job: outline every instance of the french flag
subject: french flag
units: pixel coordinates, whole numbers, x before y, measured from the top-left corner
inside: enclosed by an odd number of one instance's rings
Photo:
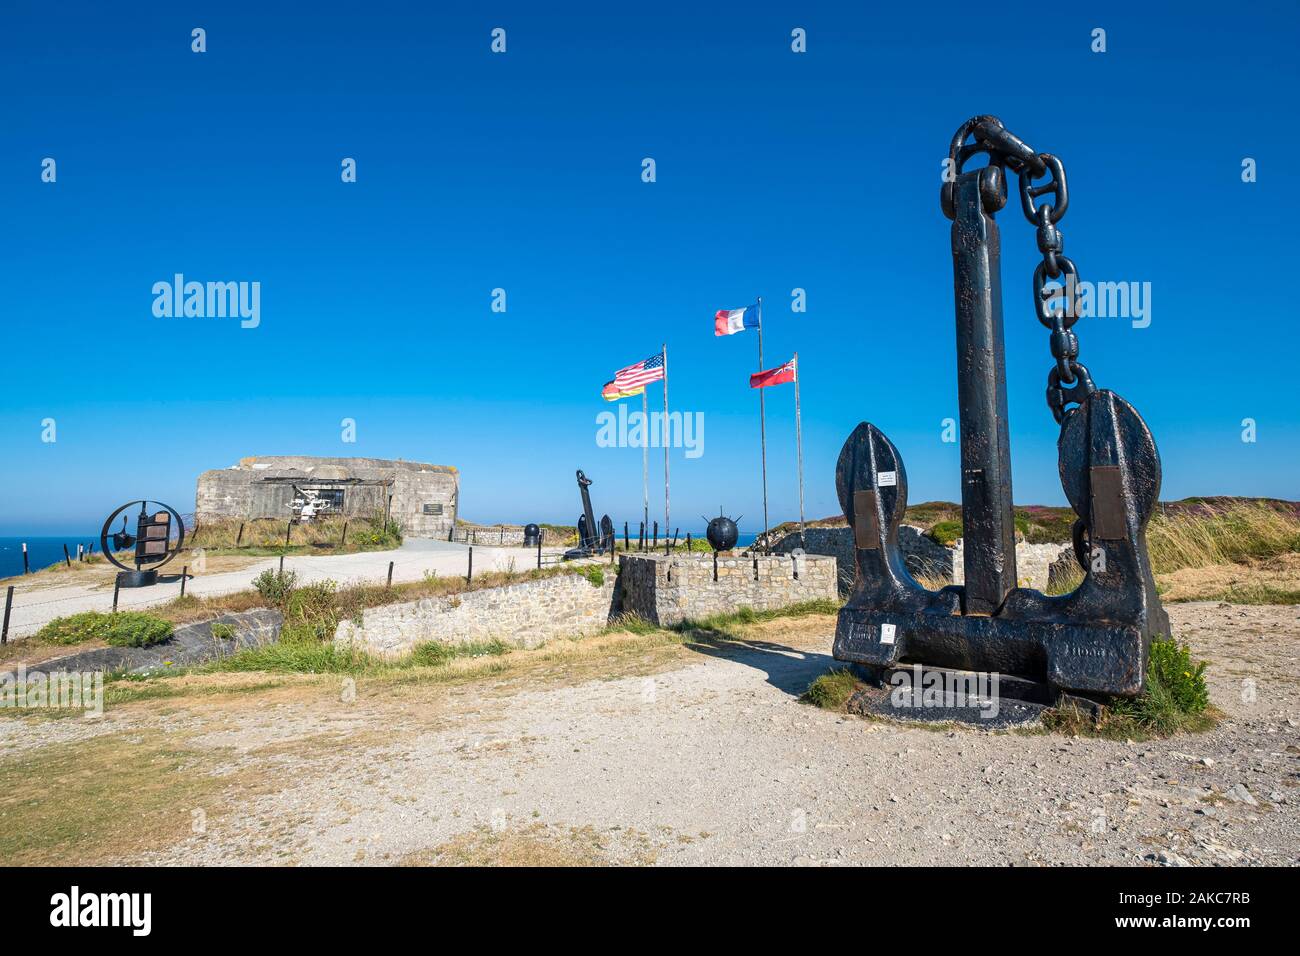
[[[748,328],[757,328],[759,324],[759,316],[757,306],[750,306],[742,309],[730,310],[720,310],[715,313],[715,336],[721,336],[734,334]]]

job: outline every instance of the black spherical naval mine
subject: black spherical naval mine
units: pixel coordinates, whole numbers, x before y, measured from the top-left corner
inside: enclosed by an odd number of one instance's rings
[[[732,549],[738,540],[738,528],[735,521],[730,518],[721,515],[710,520],[707,527],[706,536],[711,546],[717,551],[724,551]]]

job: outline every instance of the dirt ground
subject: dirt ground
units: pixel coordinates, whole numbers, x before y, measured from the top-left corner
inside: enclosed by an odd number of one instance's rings
[[[1295,865],[1300,859],[1300,606],[1170,605],[1175,634],[1208,660],[1212,701],[1227,717],[1209,733],[1140,743],[968,728],[905,726],[820,711],[797,700],[810,681],[829,668],[834,617],[816,616],[753,624],[741,641],[718,648],[614,634],[461,665],[461,673],[442,681],[236,674],[157,681],[164,694],[113,707],[100,719],[0,716],[0,856],[13,863],[324,864],[626,863],[631,864],[1008,864]]]

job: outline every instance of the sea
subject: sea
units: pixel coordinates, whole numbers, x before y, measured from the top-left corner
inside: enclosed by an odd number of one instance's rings
[[[27,542],[30,567],[33,572],[64,560],[63,547],[66,543],[71,559],[76,561],[78,543],[89,550],[92,543],[95,551],[99,552],[98,534],[79,537],[74,535],[58,536],[0,536],[0,578],[23,574],[22,543]],[[741,532],[738,537],[738,547],[745,547],[753,543],[757,537],[756,532]],[[706,536],[702,530],[691,534],[695,538],[702,539]],[[684,531],[680,540],[684,541]]]
[[[0,536],[0,578],[23,574],[22,543],[27,543],[29,564],[32,572],[64,560],[63,547],[66,543],[71,559],[76,561],[78,544],[88,549],[93,543],[95,552],[99,550],[98,534],[90,534],[83,536]]]

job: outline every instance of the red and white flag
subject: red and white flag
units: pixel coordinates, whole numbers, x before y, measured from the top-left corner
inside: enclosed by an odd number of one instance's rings
[[[797,372],[796,359],[792,359],[780,367],[755,373],[750,376],[750,388],[761,388],[781,384],[793,382],[797,380]]]

